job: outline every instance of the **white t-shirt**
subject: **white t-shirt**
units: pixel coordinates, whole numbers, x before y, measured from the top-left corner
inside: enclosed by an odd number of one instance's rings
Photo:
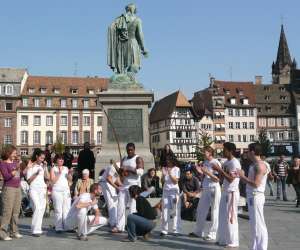
[[[129,175],[125,177],[123,183],[123,187],[127,189],[128,188],[133,185],[136,185],[141,186],[141,177],[143,174],[143,169],[138,169],[136,174],[129,173]],[[125,157],[123,160],[122,164],[122,168],[136,170],[137,165],[136,162],[138,155],[135,155],[135,156],[131,158]]]
[[[232,158],[234,159],[228,160],[224,163],[224,171],[229,174],[236,175],[238,168],[240,171],[241,167],[240,163],[236,158]],[[224,191],[230,192],[235,191],[239,191],[239,184],[240,178],[236,177],[231,183],[225,178],[223,183]]]
[[[221,163],[216,159],[212,159],[211,161],[205,160],[203,164],[204,168],[205,166],[209,172],[213,174],[217,174],[217,172],[212,169],[213,165],[217,165],[221,167]],[[216,186],[217,185],[220,183],[212,181],[210,177],[206,175],[205,176],[202,183],[203,188],[207,188]]]
[[[68,182],[68,177],[69,169],[67,167],[63,167],[62,172],[59,178],[53,186],[53,190],[56,191],[69,191],[70,193],[70,190]],[[53,170],[55,177],[59,176],[59,170],[58,166],[54,166],[53,169]]]
[[[30,183],[30,189],[46,189],[46,184],[44,180],[44,170],[43,165],[34,164],[34,165],[27,170],[27,177],[26,175],[27,180],[28,180],[39,171],[39,173],[37,177]]]
[[[173,183],[168,172],[166,167],[163,167],[164,181],[164,183],[163,190],[168,191],[179,191],[179,187],[178,183],[176,184]],[[180,169],[176,166],[171,169],[171,175],[176,178],[179,179],[180,177]]]

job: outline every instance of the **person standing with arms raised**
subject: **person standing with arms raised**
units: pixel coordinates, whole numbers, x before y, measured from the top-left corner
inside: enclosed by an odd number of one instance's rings
[[[266,183],[268,175],[268,170],[265,164],[260,157],[262,154],[262,146],[258,143],[253,143],[248,146],[248,157],[252,163],[249,168],[248,177],[246,177],[243,170],[239,170],[238,172],[240,179],[247,183],[246,188],[249,217],[251,238],[250,247],[251,250],[268,250],[268,233],[267,228],[264,217],[264,211],[265,195],[264,195]]]

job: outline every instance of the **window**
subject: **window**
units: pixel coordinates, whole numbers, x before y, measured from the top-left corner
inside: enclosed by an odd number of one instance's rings
[[[96,93],[95,92],[93,89],[89,89],[88,92],[88,94],[92,95]]]
[[[279,87],[279,89],[281,92],[285,92],[285,87]]]
[[[267,105],[266,110],[269,114],[272,110],[273,109],[269,106],[268,107]]]
[[[60,133],[61,139],[63,144],[67,144],[67,131],[61,131]]]
[[[288,138],[289,140],[293,140],[293,133],[294,132],[290,131],[288,133]]]
[[[278,136],[279,134],[279,140],[283,140],[284,138],[284,133],[283,132],[279,132]]]
[[[238,142],[241,142],[241,135],[238,135]]]
[[[97,126],[102,126],[102,116],[98,116],[97,119]]]
[[[243,135],[243,142],[247,142],[247,136],[245,135]]]
[[[28,116],[26,115],[22,115],[21,118],[21,126],[28,126]]]
[[[4,143],[5,145],[10,144],[12,144],[12,136],[10,135],[5,135],[4,138]]]
[[[284,118],[280,118],[280,126],[285,126]]]
[[[8,95],[13,95],[13,86],[9,84],[5,86],[5,94]]]
[[[41,117],[39,116],[34,116],[34,126],[40,126],[41,124]]]
[[[237,109],[235,111],[235,116],[240,116],[240,111],[241,110]]]
[[[51,131],[47,131],[46,134],[46,144],[53,144],[53,132]]]
[[[244,98],[243,100],[242,98],[242,104],[245,105],[249,105],[249,101],[248,98]]]
[[[176,131],[176,138],[182,138],[182,132],[180,131]]]
[[[234,105],[235,103],[236,105],[236,99],[234,98],[230,98],[230,104]]]
[[[255,136],[254,135],[250,135],[250,142],[254,142],[255,140]]]
[[[274,132],[269,132],[269,139],[274,140],[275,136],[274,137]]]
[[[41,132],[39,131],[34,131],[33,134],[33,143],[36,144],[40,144],[41,142]]]
[[[254,129],[254,122],[250,122],[250,129]]]
[[[78,131],[72,131],[72,144],[78,144],[79,142],[79,135]]]
[[[275,125],[275,118],[268,118],[268,126],[270,127],[274,127]]]
[[[185,134],[186,134],[186,138],[191,138],[192,134],[190,131],[186,131]]]
[[[9,128],[12,126],[12,118],[5,118],[4,121],[4,127]]]
[[[78,106],[78,100],[76,99],[72,99],[72,108],[77,108]]]
[[[28,90],[29,94],[33,94],[35,91],[35,89],[33,88],[29,88]]]
[[[243,129],[247,129],[247,122],[243,122],[242,125]]]
[[[267,122],[266,118],[259,118],[259,126],[261,127],[265,127]]]
[[[170,138],[170,133],[168,132],[166,132],[166,140],[169,140]]]
[[[67,116],[61,116],[60,121],[61,126],[67,126]]]
[[[13,109],[13,103],[9,102],[6,102],[5,105],[5,111],[12,111]]]
[[[99,131],[97,133],[97,144],[101,144],[102,142],[102,133],[103,132]]]
[[[78,89],[71,89],[71,93],[74,94],[78,94]]]
[[[66,108],[67,104],[67,100],[66,99],[62,99],[60,100],[61,106],[61,108]]]
[[[285,96],[280,96],[280,100],[287,100],[287,97]]]
[[[77,116],[73,116],[72,119],[72,126],[78,126],[79,124],[79,117]]]
[[[83,100],[83,104],[84,108],[89,108],[89,100]]]
[[[22,145],[27,144],[28,144],[28,131],[21,131],[21,143]]]
[[[234,136],[233,135],[229,135],[229,142],[233,142],[234,140]]]
[[[240,129],[240,122],[236,122],[235,125],[236,129]]]
[[[229,109],[228,114],[230,115],[228,116],[233,116],[233,109]]]
[[[40,99],[36,98],[34,98],[34,105],[35,107],[39,107],[40,105]]]
[[[84,131],[83,136],[83,142],[85,143],[86,142],[90,142],[90,132],[88,131]]]
[[[243,109],[242,111],[242,115],[245,116],[249,115],[248,114],[247,109]]]
[[[28,98],[24,98],[23,97],[22,102],[23,107],[28,107]]]
[[[265,100],[270,100],[270,96],[265,96]]]
[[[90,126],[90,116],[84,116],[84,126]]]
[[[59,94],[60,92],[61,91],[57,88],[54,88],[53,90],[54,94]]]
[[[51,116],[46,116],[46,126],[53,126],[53,117]]]
[[[28,156],[28,149],[20,149],[20,152],[21,156]]]
[[[46,88],[41,88],[40,90],[41,94],[45,94],[46,92]]]
[[[254,111],[255,110],[251,109],[249,111],[249,116],[254,116]]]
[[[47,98],[46,101],[46,107],[50,107],[48,108],[52,107],[52,99],[51,98]]]
[[[229,129],[233,129],[233,122],[229,122],[229,123],[228,126],[229,124]]]

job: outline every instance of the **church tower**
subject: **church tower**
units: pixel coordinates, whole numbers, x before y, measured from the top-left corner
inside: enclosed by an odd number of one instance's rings
[[[287,40],[285,34],[283,25],[281,25],[281,30],[279,44],[277,54],[276,62],[273,61],[272,68],[272,74],[273,84],[289,84],[291,81],[291,71],[297,67],[297,64],[295,59],[292,61],[288,46]]]

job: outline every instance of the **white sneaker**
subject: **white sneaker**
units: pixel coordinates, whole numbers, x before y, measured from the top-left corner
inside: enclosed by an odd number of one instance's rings
[[[7,236],[2,240],[7,241],[11,241],[13,239],[11,237]]]
[[[12,235],[12,238],[20,239],[23,238],[23,235],[19,234],[20,233],[16,233]]]

